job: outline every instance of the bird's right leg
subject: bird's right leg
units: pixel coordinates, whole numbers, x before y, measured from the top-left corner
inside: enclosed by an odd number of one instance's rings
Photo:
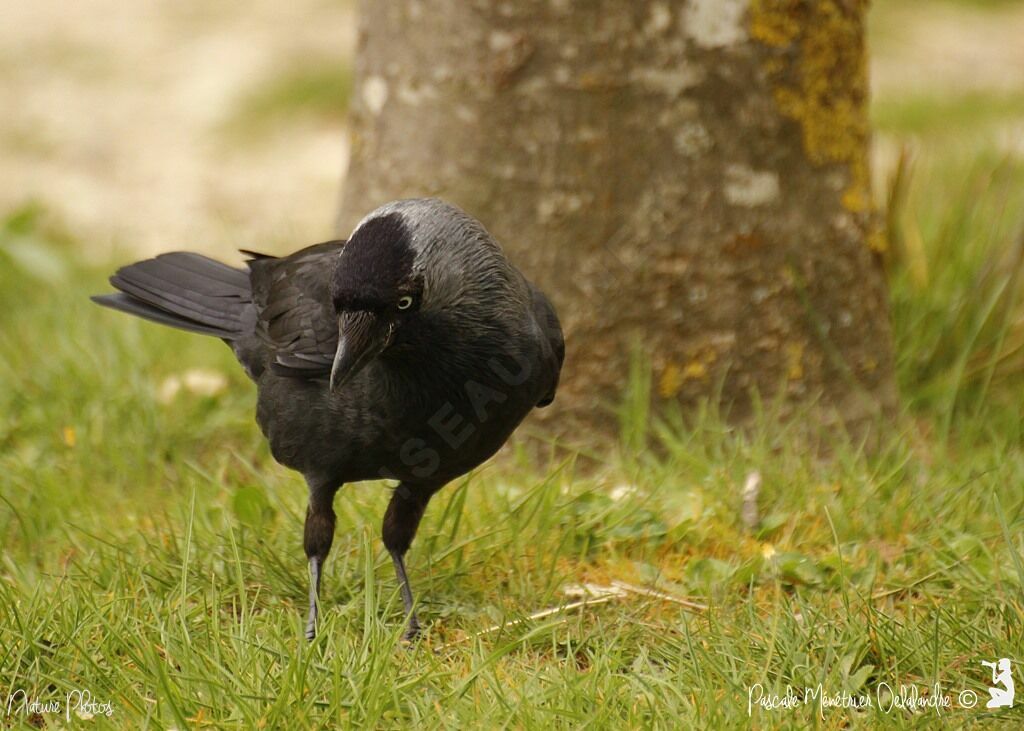
[[[416,638],[420,630],[419,622],[414,609],[414,601],[404,561],[404,557],[410,546],[430,498],[437,488],[413,487],[403,482],[395,490],[385,512],[382,530],[383,541],[393,561],[407,618],[407,628],[403,638],[408,641]]]
[[[319,594],[324,563],[332,545],[335,525],[335,514],[333,510],[333,498],[338,489],[337,485],[307,479],[310,493],[304,529],[304,548],[309,564],[310,575],[309,610],[305,634],[307,640],[312,641],[315,637],[319,606]]]

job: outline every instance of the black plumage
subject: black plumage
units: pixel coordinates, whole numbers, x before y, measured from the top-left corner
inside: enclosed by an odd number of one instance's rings
[[[310,491],[303,540],[311,571],[310,606],[306,637],[315,636],[320,578],[334,535],[333,499],[342,484],[383,478],[399,480],[383,518],[382,537],[395,565],[408,620],[409,638],[419,630],[403,559],[431,497],[448,482],[492,456],[531,409],[553,401],[564,356],[564,344],[557,316],[547,298],[515,269],[480,223],[455,207],[433,198],[392,202],[369,214],[347,240],[322,243],[281,258],[252,253],[246,272],[193,253],[175,252],[121,268],[110,280],[120,292],[93,298],[100,304],[164,324],[225,339],[257,387],[257,420],[277,461],[304,474]]]

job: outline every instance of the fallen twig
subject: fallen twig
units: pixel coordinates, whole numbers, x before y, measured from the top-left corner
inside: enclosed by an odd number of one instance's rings
[[[511,628],[529,621],[540,619],[560,613],[568,612],[585,606],[605,603],[619,596],[619,593],[614,593],[586,598],[566,604],[548,608],[535,612],[526,617],[491,626],[439,647],[438,651],[448,649],[460,643],[504,629]]]
[[[628,592],[655,598],[679,604],[688,608],[701,611],[705,611],[709,608],[705,605],[695,602],[667,593],[657,590],[633,585],[617,580],[613,580],[612,587]]]
[[[583,598],[565,604],[536,611],[526,617],[491,626],[439,647],[438,651],[450,648],[457,644],[501,630],[517,626],[523,623],[582,608],[586,606],[606,603],[614,599],[623,598],[631,594],[645,596],[675,603],[693,610],[705,611],[709,608],[705,605],[698,603],[664,592],[634,585],[614,579],[609,586],[588,583],[569,585],[563,589],[563,593],[569,596],[579,596]]]
[[[746,478],[741,495],[742,500],[741,519],[744,526],[751,531],[755,530],[760,520],[759,515],[758,501],[761,484],[761,476],[760,472],[755,470],[749,473]]]

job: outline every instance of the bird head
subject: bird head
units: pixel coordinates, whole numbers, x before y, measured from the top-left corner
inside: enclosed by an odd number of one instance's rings
[[[512,287],[511,269],[498,245],[478,221],[452,205],[436,199],[414,199],[391,202],[372,212],[358,224],[340,252],[331,279],[330,295],[338,318],[339,338],[330,378],[331,390],[337,390],[410,330],[424,330],[428,321],[436,324],[443,318],[450,322],[457,318],[464,332],[489,321],[495,309],[491,304],[500,291]]]

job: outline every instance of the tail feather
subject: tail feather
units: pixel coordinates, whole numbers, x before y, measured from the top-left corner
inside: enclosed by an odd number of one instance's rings
[[[90,298],[93,302],[109,308],[137,316],[150,321],[192,332],[214,336],[230,340],[237,337],[237,333],[201,324],[176,315],[172,315],[165,311],[147,304],[129,295],[120,293],[105,295],[97,295]]]
[[[211,295],[248,295],[250,288],[248,272],[234,268],[198,254],[186,252],[178,252],[164,255],[126,267],[177,283],[192,290]]]
[[[233,312],[236,308],[236,303],[196,291],[174,281],[155,277],[144,271],[136,271],[128,274],[117,274],[109,280],[114,287],[151,305],[202,323],[230,329],[237,320]]]
[[[246,309],[251,308],[252,294],[247,273],[194,253],[176,252],[122,267],[109,281],[122,293],[93,297],[98,304],[177,328],[233,340],[245,333]]]

